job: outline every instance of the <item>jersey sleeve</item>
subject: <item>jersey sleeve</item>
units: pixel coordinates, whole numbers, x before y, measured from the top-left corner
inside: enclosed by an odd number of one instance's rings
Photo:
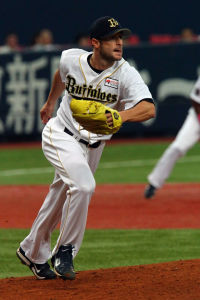
[[[190,94],[190,98],[194,101],[200,104],[200,76],[199,76]]]
[[[122,78],[120,98],[122,100],[120,101],[125,110],[130,108],[134,106],[142,100],[145,99],[152,99],[152,96],[147,86],[144,82],[141,76],[138,71],[127,63],[123,71]]]

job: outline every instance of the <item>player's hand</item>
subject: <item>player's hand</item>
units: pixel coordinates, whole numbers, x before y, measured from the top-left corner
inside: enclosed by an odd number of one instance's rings
[[[111,113],[106,113],[107,121],[108,125],[112,127],[113,125],[113,118]],[[122,112],[119,112],[119,113],[121,117],[122,123],[125,121],[124,118],[124,116]]]
[[[113,125],[113,118],[111,113],[106,113],[106,116],[108,125],[112,127]]]
[[[46,102],[43,106],[40,111],[40,116],[43,124],[46,124],[52,116],[53,115],[54,107],[54,106],[49,104],[49,103]]]

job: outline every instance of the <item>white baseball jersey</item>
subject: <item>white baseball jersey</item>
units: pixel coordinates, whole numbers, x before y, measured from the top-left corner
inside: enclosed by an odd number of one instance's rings
[[[88,56],[93,53],[80,49],[71,49],[62,52],[60,63],[60,73],[62,81],[66,84],[66,91],[59,109],[57,115],[61,122],[71,130],[75,134],[79,133],[83,139],[88,140],[92,143],[98,140],[107,140],[111,138],[111,135],[99,135],[88,132],[81,127],[72,116],[70,106],[70,102],[72,98],[92,100],[98,101],[114,109],[121,110],[125,110],[134,106],[143,99],[148,98],[152,98],[152,95],[140,75],[135,68],[129,65],[129,63],[122,58],[120,61],[116,61],[113,66],[103,71],[99,74],[90,67],[87,60]]]

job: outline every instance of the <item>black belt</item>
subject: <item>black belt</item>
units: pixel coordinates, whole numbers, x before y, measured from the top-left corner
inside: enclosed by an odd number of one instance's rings
[[[83,139],[77,139],[77,141],[84,144],[88,147],[91,148],[95,148],[99,147],[99,146],[101,143],[101,141],[96,142],[92,144],[88,144],[90,143],[88,142]],[[64,132],[65,132],[70,135],[73,136],[75,135],[70,131],[70,130],[65,127]]]

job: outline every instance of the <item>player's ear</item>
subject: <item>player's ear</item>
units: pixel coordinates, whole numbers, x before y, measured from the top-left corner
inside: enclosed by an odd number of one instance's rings
[[[94,38],[93,39],[92,37],[91,42],[92,47],[97,48],[99,48],[100,44],[100,41]]]

